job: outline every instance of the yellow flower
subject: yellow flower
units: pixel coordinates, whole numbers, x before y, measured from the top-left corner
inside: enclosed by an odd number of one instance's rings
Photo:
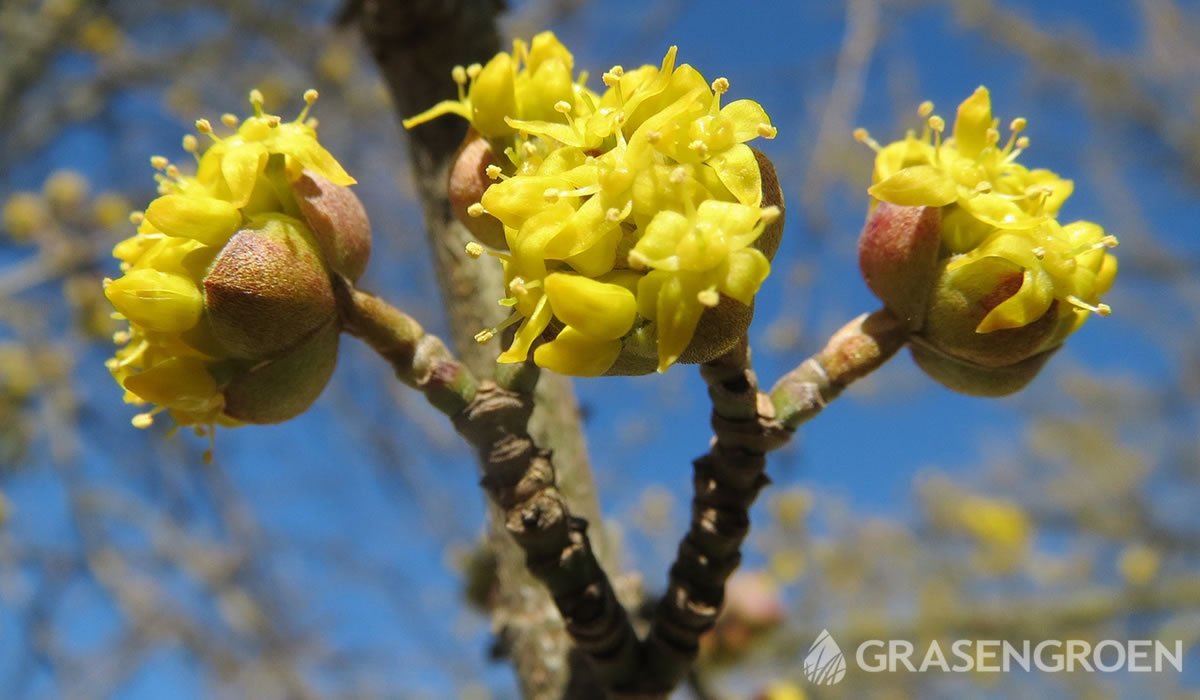
[[[538,34],[530,48],[518,40],[512,55],[498,54],[485,66],[454,70],[460,100],[441,103],[404,123],[408,128],[445,114],[464,116],[508,161],[486,169],[494,182],[466,212],[502,223],[507,252],[491,252],[504,265],[507,296],[500,302],[514,310],[507,322],[476,336],[486,342],[510,325],[519,324],[512,344],[500,355],[499,362],[524,362],[545,333],[550,340],[533,350],[533,362],[563,373],[587,376],[605,374],[631,345],[657,344],[657,368],[663,372],[689,346],[703,310],[716,305],[722,294],[748,306],[770,269],[767,257],[750,247],[778,213],[777,207],[762,208],[763,180],[758,159],[746,142],[758,137],[774,138],[775,130],[760,104],[749,100],[720,104],[730,84],[722,77],[710,84],[692,66],[675,64],[677,49],[671,46],[660,66],[646,66],[627,72],[617,65],[602,76],[606,91],[599,95],[571,76],[573,59],[552,33]]]
[[[157,413],[168,412],[177,423],[210,432],[214,426],[283,420],[298,411],[287,395],[314,396],[326,382],[336,348],[336,326],[329,264],[321,241],[305,219],[292,183],[316,174],[340,186],[354,181],[317,140],[313,124],[306,122],[308,106],[293,123],[263,113],[261,93],[250,93],[255,115],[242,121],[228,114],[221,121],[235,133],[219,137],[207,120],[198,120],[196,129],[214,143],[201,154],[196,136],[184,137],[184,148],[197,157],[197,175],[186,175],[160,155],[150,160],[157,170],[160,196],[132,217],[138,232],[117,244],[112,253],[121,263],[122,276],[105,282],[105,295],[129,328],[113,336],[119,347],[107,364],[130,404],[155,406],[132,419],[136,427],[148,427]],[[299,356],[313,369],[276,381],[279,394],[259,387],[261,376],[273,366],[297,362]],[[289,406],[290,415],[263,405],[262,401]],[[309,90],[304,97],[310,107],[317,94]],[[327,328],[335,333],[331,351]],[[257,392],[243,390],[253,381]]]

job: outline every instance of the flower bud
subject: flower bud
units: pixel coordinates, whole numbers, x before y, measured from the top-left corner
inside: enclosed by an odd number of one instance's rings
[[[490,143],[471,129],[456,155],[448,179],[448,192],[451,209],[457,219],[484,245],[497,249],[507,249],[503,225],[499,220],[489,214],[471,208],[474,204],[477,208],[484,193],[493,181],[488,171],[488,167],[498,167]]]
[[[334,271],[345,276],[352,282],[356,282],[366,269],[371,250],[371,227],[363,204],[349,187],[336,184],[313,170],[305,170],[293,184],[296,201],[324,256]]]
[[[907,322],[910,328],[917,329],[923,324],[928,300],[937,272],[937,258],[940,245],[940,207],[902,207],[881,201],[870,213],[859,240],[859,259],[861,272],[869,288],[895,316]]]
[[[225,414],[241,422],[258,424],[282,422],[303,413],[318,397],[332,375],[336,362],[340,330],[335,322],[331,321],[313,335],[270,361],[236,374],[225,389]]]
[[[359,201],[344,187],[354,181],[319,143],[306,107],[293,123],[263,113],[261,94],[250,93],[255,115],[240,123],[231,114],[221,120],[237,132],[222,139],[205,119],[196,123],[200,133],[216,141],[199,158],[196,177],[184,175],[164,158],[155,156],[161,195],[133,217],[139,231],[113,248],[124,275],[106,283],[105,294],[130,327],[113,336],[120,347],[106,365],[125,392],[125,402],[156,407],[133,418],[136,427],[148,427],[157,413],[168,412],[177,423],[208,431],[217,425],[280,422],[301,413],[317,398],[333,372],[340,329],[333,292],[333,275],[358,276],[369,254],[369,226]],[[184,139],[184,149],[196,153],[198,140],[192,136]],[[311,105],[317,94],[309,90],[304,99]],[[298,210],[306,220],[292,217]]]
[[[1016,160],[1029,141],[1018,133],[1027,126],[1024,118],[1011,121],[1009,140],[1001,147],[987,89],[980,88],[960,106],[952,138],[942,139],[945,123],[927,104],[919,111],[929,122],[920,140],[911,132],[905,140],[882,147],[861,130],[856,136],[876,150],[875,182],[868,191],[876,198],[859,240],[860,266],[868,286],[893,314],[907,321],[912,335],[912,353],[919,366],[939,382],[962,393],[993,396],[1010,393],[1029,383],[1050,356],[1091,314],[1108,315],[1109,307],[1099,301],[1115,279],[1117,260],[1106,251],[1118,243],[1098,225],[1083,220],[1061,225],[1056,216],[1074,185],[1047,170],[1028,170]]]
[[[299,221],[280,215],[260,215],[252,220],[250,226],[234,234],[220,251],[202,282],[209,325],[216,340],[231,356],[248,359],[263,359],[280,353],[329,323],[337,315],[328,269],[312,234]]]

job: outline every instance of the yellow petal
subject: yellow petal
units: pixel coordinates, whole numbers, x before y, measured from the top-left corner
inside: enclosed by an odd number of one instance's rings
[[[516,333],[512,344],[497,358],[497,362],[504,363],[516,363],[523,362],[528,358],[529,350],[533,342],[537,340],[545,330],[552,316],[550,307],[544,295],[538,302],[534,310],[522,323]]]
[[[515,130],[505,122],[505,117],[517,117],[514,83],[514,68],[511,56],[502,52],[495,55],[485,66],[469,88],[468,97],[472,111],[470,119],[473,126],[485,137],[494,138],[511,135]]]
[[[260,143],[249,143],[230,149],[221,162],[221,171],[230,192],[231,202],[235,207],[243,207],[249,199],[259,175],[266,166],[268,154],[265,146]]]
[[[559,273],[547,275],[544,282],[546,293],[554,315],[566,324],[595,339],[608,340],[621,338],[630,330],[636,314],[637,305],[634,295],[622,285],[604,283],[578,275]]]
[[[655,215],[645,228],[643,234],[634,247],[631,254],[634,258],[642,260],[645,264],[661,270],[676,270],[679,266],[677,251],[680,241],[692,230],[692,222],[685,215],[669,210],[664,210]]]
[[[177,194],[168,194],[153,200],[145,212],[145,219],[166,235],[195,239],[208,245],[223,245],[241,224],[241,214],[233,204],[219,199]]]
[[[105,289],[105,295],[117,310],[131,321],[149,330],[167,333],[181,332],[190,329],[198,323],[203,311],[203,301],[199,288],[190,280],[184,277],[151,269],[136,269],[109,284]]]
[[[447,100],[437,103],[432,107],[412,117],[402,120],[402,126],[407,129],[429,122],[439,117],[449,114],[454,114],[470,121],[471,115],[469,107],[463,102],[456,100]]]
[[[959,152],[969,158],[974,159],[988,145],[987,132],[993,125],[990,95],[986,87],[980,86],[972,95],[959,105],[954,126],[954,136]]]
[[[175,357],[161,362],[142,372],[127,377],[122,383],[124,388],[146,401],[159,405],[184,410],[203,410],[217,398],[217,384],[207,369],[207,362],[194,358]]]
[[[1054,300],[1054,291],[1053,284],[1048,275],[1040,269],[1024,269],[1022,285],[1018,291],[995,307],[984,317],[976,329],[979,334],[998,330],[1024,327],[1037,320],[1045,314]]]
[[[760,104],[752,100],[743,99],[734,101],[724,106],[720,112],[721,116],[729,119],[733,126],[733,135],[738,144],[762,136],[760,126],[771,127],[770,118]]]
[[[747,305],[751,304],[755,295],[770,272],[770,263],[760,251],[750,248],[732,251],[729,257],[727,271],[719,286],[719,291]]]
[[[757,208],[761,203],[762,194],[761,173],[752,149],[744,144],[738,144],[733,147],[715,154],[707,160],[706,164],[716,172],[719,179],[737,199],[740,203]]]
[[[534,353],[534,361],[539,366],[561,374],[575,376],[600,376],[613,365],[622,348],[621,340],[597,340],[581,333],[568,325],[556,339],[537,348]]]
[[[656,314],[656,326],[658,353],[658,372],[665,372],[668,367],[675,362],[690,343],[704,307],[700,303],[696,297],[698,289],[692,289],[677,275],[673,275],[663,283],[658,295]]]
[[[958,200],[958,187],[955,181],[945,175],[939,168],[929,165],[917,165],[902,169],[869,188],[868,193],[877,199],[901,206],[945,206]]]

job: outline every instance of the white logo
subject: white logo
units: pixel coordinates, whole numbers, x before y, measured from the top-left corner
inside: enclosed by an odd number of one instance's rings
[[[805,675],[809,682],[819,685],[832,685],[841,681],[846,674],[846,662],[842,652],[838,645],[827,630],[823,629],[812,645],[803,663],[803,668]]]

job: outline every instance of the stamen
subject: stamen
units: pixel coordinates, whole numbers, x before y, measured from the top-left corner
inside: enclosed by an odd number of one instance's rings
[[[1066,301],[1075,306],[1081,309],[1089,311],[1103,317],[1108,316],[1113,312],[1109,305],[1102,303],[1093,305],[1086,302],[1074,295],[1070,295],[1066,297]]]
[[[281,123],[281,118],[276,115],[272,115],[267,117],[267,123],[268,127],[273,128],[277,128]]]
[[[481,345],[489,342],[496,336],[496,329],[485,329],[474,335],[474,340]]]
[[[777,128],[767,123],[759,123],[756,128],[759,136],[768,139],[774,139],[777,135],[778,131]]]
[[[197,138],[191,134],[187,134],[182,139],[182,148],[187,152],[195,154],[198,151],[199,145]]]
[[[557,188],[547,188],[543,193],[543,197],[548,202],[554,203],[559,201],[562,196],[561,190]]]
[[[223,113],[220,118],[221,123],[227,127],[231,128],[235,128],[239,125],[240,121],[238,117],[231,113]]]
[[[302,123],[307,119],[309,112],[314,103],[319,99],[319,94],[317,90],[310,88],[303,93],[303,98],[306,103],[296,118],[295,122]]]
[[[643,270],[649,265],[649,259],[642,253],[632,249],[627,256],[627,261],[631,269],[636,270]]]
[[[1023,136],[1018,138],[1016,142],[1016,148],[1023,150],[1028,148],[1030,144],[1030,140],[1029,137]]]
[[[497,165],[493,164],[486,167],[485,173],[488,178],[494,180],[500,179],[502,176],[502,169]]]
[[[181,176],[177,166],[172,164],[168,164],[165,170],[166,176],[172,179],[177,179]]]
[[[1046,254],[1046,250],[1043,246],[1038,246],[1031,249],[1036,258],[1040,260],[1044,259]]]
[[[724,77],[717,77],[711,84],[712,91],[718,95],[722,95],[728,91],[730,87],[730,83],[728,79]]]
[[[159,155],[155,155],[150,158],[150,165],[156,170],[164,170],[169,163],[166,157]]]
[[[150,411],[145,413],[136,414],[131,420],[132,426],[139,429],[147,429],[153,425],[153,415]]]
[[[779,219],[782,214],[781,210],[777,205],[773,205],[762,208],[760,214],[760,221],[765,224],[770,224]]]
[[[616,223],[622,220],[622,211],[616,207],[608,208],[605,214],[605,219],[609,222]]]
[[[462,65],[455,65],[452,69],[451,74],[452,80],[460,86],[466,85],[468,78],[466,70]]]
[[[559,100],[553,105],[553,109],[557,112],[565,115],[571,113],[572,107],[570,103],[564,100]]]
[[[465,244],[465,251],[467,255],[473,259],[479,259],[484,254],[485,250],[482,245],[475,241],[471,241]]]
[[[688,149],[696,153],[703,159],[707,158],[709,149],[706,143],[699,139],[696,139],[688,144]]]
[[[134,211],[130,213],[129,218],[130,223],[136,226],[142,224],[144,220],[144,211]]]
[[[662,139],[662,135],[660,131],[655,130],[647,132],[646,137],[647,142],[652,145],[659,143]]]
[[[474,218],[480,217],[487,213],[485,208],[479,201],[468,206],[466,210],[468,215]]]
[[[715,287],[710,287],[697,293],[697,300],[703,305],[711,308],[717,306],[720,300],[720,296]]]
[[[678,166],[671,171],[669,178],[670,182],[677,185],[682,184],[688,179],[688,170],[682,166]]]
[[[112,342],[116,345],[125,345],[131,340],[131,333],[127,330],[121,330],[113,333],[112,338]]]
[[[195,121],[195,127],[198,132],[202,134],[208,135],[216,140],[216,137],[213,131],[211,124],[207,119],[202,118]]]
[[[259,89],[255,88],[250,91],[249,96],[249,100],[254,110],[255,116],[263,116],[262,110],[264,102],[264,98],[263,94]]]
[[[918,116],[923,120],[928,118],[933,113],[934,105],[932,101],[927,100],[920,103],[917,109]]]
[[[469,79],[473,81],[478,77],[482,70],[482,65],[478,63],[474,63],[469,65],[466,69],[466,73]]]
[[[853,132],[853,137],[857,142],[865,144],[875,152],[879,152],[882,148],[878,142],[870,136],[868,131],[864,128],[858,127]]]
[[[1000,132],[994,128],[989,128],[986,132],[986,141],[989,146],[995,146],[1000,141]]]
[[[1027,119],[1023,117],[1017,117],[1010,122],[1009,129],[1013,132],[1019,132],[1024,130],[1027,126]]]

